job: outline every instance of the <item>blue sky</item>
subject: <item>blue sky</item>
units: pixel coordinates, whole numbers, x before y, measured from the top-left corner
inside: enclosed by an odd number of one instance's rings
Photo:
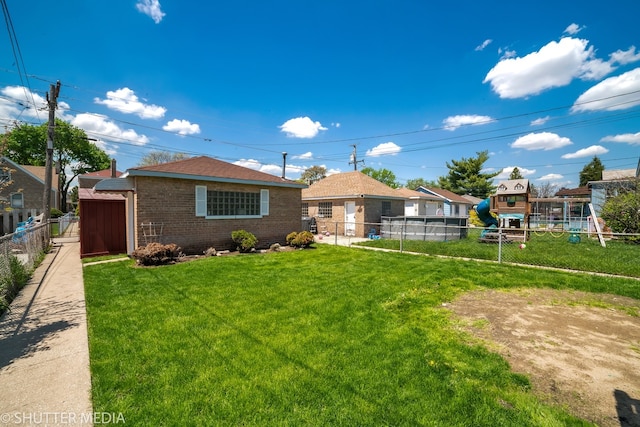
[[[210,156],[280,176],[283,152],[287,152],[287,177],[295,180],[306,167],[324,165],[331,173],[354,170],[350,158],[355,146],[359,168],[367,166],[392,170],[401,184],[414,177],[433,180],[448,173],[446,162],[472,157],[486,149],[491,156],[484,166],[506,178],[514,166],[535,184],[549,183],[570,188],[577,187],[579,171],[597,154],[607,169],[635,169],[640,155],[640,31],[637,26],[638,0],[565,2],[551,1],[521,2],[331,1],[318,2],[276,1],[197,2],[192,0],[132,0],[102,1],[68,0],[59,2],[6,0],[17,46],[6,28],[0,32],[0,125],[9,130],[16,120],[36,124],[47,120],[45,96],[50,84],[61,81],[58,116],[81,128],[117,161],[119,171],[135,166],[148,151],[160,150]]]

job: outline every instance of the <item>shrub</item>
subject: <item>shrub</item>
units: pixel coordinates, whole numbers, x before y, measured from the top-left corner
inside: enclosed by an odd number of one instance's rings
[[[236,230],[231,233],[232,240],[237,246],[237,250],[240,252],[249,252],[255,249],[258,242],[258,239],[251,233],[245,230]]]
[[[63,216],[64,214],[62,211],[56,208],[51,208],[50,212],[50,216],[52,219],[55,218],[59,218]]]
[[[291,242],[297,237],[298,233],[299,232],[292,232],[287,235],[285,240],[286,240],[287,245],[291,245]]]
[[[9,267],[8,276],[2,278],[0,282],[0,313],[4,312],[12,301],[18,294],[21,289],[27,284],[29,277],[29,273],[25,267],[16,256],[9,256]]]
[[[307,231],[303,231],[298,233],[290,233],[287,237],[287,241],[291,246],[299,248],[305,248],[311,245],[315,241],[314,236],[311,232]],[[296,234],[294,235],[289,242],[289,237],[293,234]]]
[[[132,254],[133,257],[138,265],[150,266],[153,265],[163,265],[173,263],[180,255],[182,249],[175,244],[150,243],[145,246],[137,248]]]

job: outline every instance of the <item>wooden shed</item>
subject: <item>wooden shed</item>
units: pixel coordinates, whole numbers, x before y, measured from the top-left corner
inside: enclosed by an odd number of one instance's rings
[[[118,194],[98,193],[91,189],[79,188],[80,221],[80,253],[82,258],[86,257],[113,254],[122,254],[127,253],[126,238],[125,196]]]

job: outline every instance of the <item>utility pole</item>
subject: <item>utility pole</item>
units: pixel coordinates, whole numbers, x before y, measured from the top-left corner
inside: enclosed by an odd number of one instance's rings
[[[44,204],[43,209],[44,209],[42,222],[46,224],[50,221],[51,202],[52,180],[52,172],[53,156],[54,146],[53,148],[55,125],[55,113],[57,106],[57,100],[60,88],[60,81],[57,81],[56,85],[52,84],[46,98],[48,103],[49,113],[45,167]],[[47,226],[47,236],[48,238],[50,228]]]
[[[357,164],[360,163],[364,164],[364,160],[357,160],[357,148],[356,144],[352,144],[353,150],[352,154],[351,155],[351,161],[348,163],[354,165],[354,171],[357,171]]]

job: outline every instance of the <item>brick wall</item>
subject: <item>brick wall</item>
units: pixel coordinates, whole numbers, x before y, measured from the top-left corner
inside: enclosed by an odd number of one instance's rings
[[[12,183],[7,186],[0,184],[0,197],[2,200],[2,208],[9,207],[11,194],[21,192],[23,195],[23,209],[37,209],[42,210],[43,207],[44,187],[43,183],[39,181],[32,176],[22,170],[11,168],[11,177]],[[51,207],[57,207],[57,200],[55,191],[51,191]],[[57,183],[54,176],[52,183],[52,188],[57,188]],[[4,167],[5,163],[1,163],[0,167]]]
[[[300,231],[302,227],[301,213],[301,189],[293,188],[198,181],[149,177],[136,177],[135,211],[136,215],[136,246],[146,244],[141,223],[162,223],[162,234],[158,239],[163,243],[174,243],[181,247],[186,254],[200,254],[208,248],[213,247],[218,250],[235,249],[231,237],[231,231],[243,229],[254,234],[259,239],[258,248],[267,248],[274,243],[284,244],[286,235],[293,231]],[[208,190],[259,192],[263,189],[269,189],[269,215],[261,218],[241,219],[208,219],[195,216],[195,185],[206,185]]]
[[[371,228],[376,228],[381,221],[383,201],[390,201],[391,205],[391,216],[400,216],[404,214],[404,200],[388,200],[373,198],[356,198],[349,200],[341,199],[307,200],[309,208],[309,217],[316,217],[318,232],[328,231],[332,234],[345,235],[345,201],[355,201],[355,220],[356,224],[355,233],[355,237],[367,237]],[[332,218],[322,218],[318,217],[319,202],[332,202]]]

